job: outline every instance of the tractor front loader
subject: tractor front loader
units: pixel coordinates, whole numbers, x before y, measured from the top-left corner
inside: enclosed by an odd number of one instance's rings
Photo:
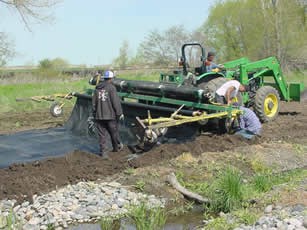
[[[242,84],[248,86],[248,91],[239,96],[238,100],[247,107],[252,107],[262,122],[267,122],[275,119],[278,115],[280,108],[280,100],[288,102],[291,101],[300,101],[300,96],[304,88],[304,83],[287,83],[283,74],[278,60],[274,57],[269,57],[265,59],[253,62],[250,61],[246,58],[242,58],[224,63],[221,68],[217,68],[211,72],[206,72],[205,61],[205,49],[198,43],[189,43],[182,46],[182,56],[179,63],[183,68],[179,70],[176,70],[172,73],[162,73],[160,77],[160,82],[182,85],[190,85],[210,92],[214,94],[217,89],[218,88],[229,79],[236,79]],[[200,65],[192,68],[188,62],[187,53],[187,49],[193,49],[198,48],[198,53],[200,56]]]

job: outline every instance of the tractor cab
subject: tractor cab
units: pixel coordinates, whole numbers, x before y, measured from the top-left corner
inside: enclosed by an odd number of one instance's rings
[[[206,71],[205,60],[206,60],[205,53],[205,49],[198,43],[187,43],[181,46],[181,56],[178,61],[178,65],[180,69],[179,68],[175,70],[171,73],[161,73],[160,78],[160,82],[167,83],[183,84],[184,82],[188,82],[188,84],[193,83],[192,80],[193,82],[192,76],[196,77],[202,75],[207,72]]]

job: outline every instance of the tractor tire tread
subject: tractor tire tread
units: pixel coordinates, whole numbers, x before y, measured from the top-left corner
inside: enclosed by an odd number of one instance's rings
[[[279,107],[280,101],[280,97],[278,91],[274,88],[270,86],[263,86],[257,90],[255,98],[254,110],[256,114],[259,118],[261,122],[268,122],[274,120],[277,116],[279,112],[280,106]],[[266,97],[268,94],[272,94],[276,95],[278,102],[278,106],[276,114],[272,117],[267,117],[264,111],[264,101]]]

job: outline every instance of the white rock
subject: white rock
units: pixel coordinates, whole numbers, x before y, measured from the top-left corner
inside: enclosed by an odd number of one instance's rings
[[[304,216],[303,225],[306,229],[307,227],[307,215]]]
[[[40,225],[38,224],[42,221],[37,217],[34,217],[30,219],[28,223],[31,225]]]
[[[265,209],[264,212],[267,213],[271,213],[273,208],[273,206],[272,205],[268,205]]]

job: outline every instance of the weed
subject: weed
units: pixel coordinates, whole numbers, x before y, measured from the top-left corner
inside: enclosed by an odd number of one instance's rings
[[[101,219],[99,223],[100,225],[101,230],[109,230],[113,228],[113,220],[109,218],[104,218],[102,219]]]
[[[259,192],[266,192],[270,190],[271,190],[272,186],[273,186],[271,180],[271,175],[269,174],[256,174],[253,178],[253,184],[255,189]]]
[[[135,226],[137,230],[155,230],[162,229],[165,224],[166,220],[166,216],[165,212],[162,208],[158,207],[154,207],[150,208],[148,207],[143,203],[141,203],[140,206],[135,207],[131,209],[128,215],[128,218],[132,221]]]
[[[204,228],[204,230],[213,230],[211,229],[218,230],[231,230],[235,228],[236,226],[236,224],[230,223],[227,221],[225,217],[217,217],[219,218],[212,219]]]
[[[303,145],[297,144],[292,144],[293,147],[298,155],[303,155],[303,154],[305,151],[305,149]]]
[[[140,191],[142,191],[140,192],[144,191],[145,186],[145,182],[142,180],[138,180],[135,185],[134,187]]]
[[[21,229],[21,224],[22,224],[15,214],[12,209],[11,209],[9,213],[5,218],[4,216],[5,220],[6,221],[2,220],[2,221],[6,222],[6,225],[8,230]]]
[[[240,207],[241,201],[242,203],[243,193],[241,175],[240,176],[239,171],[234,168],[229,167],[219,176],[214,184],[210,188],[210,194],[212,202],[210,206],[210,210],[214,212],[218,212],[222,211],[224,212],[228,212],[232,210],[237,207]]]
[[[55,230],[55,225],[50,223],[48,224],[47,225],[47,230]]]
[[[236,221],[242,224],[249,225],[253,225],[256,221],[258,219],[258,215],[250,210],[248,209],[241,209],[234,212],[234,216],[237,218]]]
[[[254,172],[258,173],[262,173],[271,171],[262,161],[256,158],[252,160],[251,159],[250,165],[251,163],[251,168],[252,168]]]
[[[125,175],[126,174],[129,175],[133,175],[135,173],[135,169],[131,167],[127,168],[124,170]]]
[[[176,216],[184,214],[192,210],[193,208],[194,202],[187,202],[186,204],[181,206],[177,206],[167,212],[170,213],[171,215],[175,215]]]

